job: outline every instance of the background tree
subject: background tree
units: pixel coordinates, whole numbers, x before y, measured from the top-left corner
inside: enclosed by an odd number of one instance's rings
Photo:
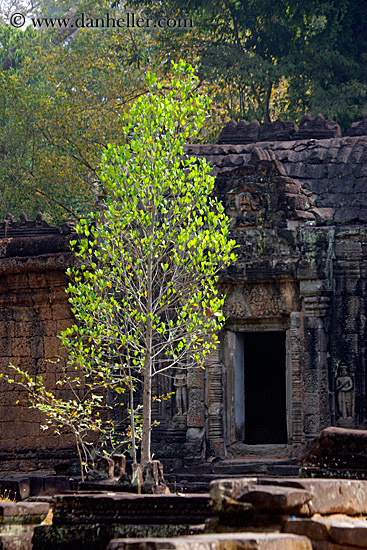
[[[297,120],[307,111],[314,115],[321,111],[326,116],[336,119],[344,129],[366,112],[367,71],[366,66],[366,45],[367,37],[364,26],[367,15],[367,5],[356,0],[337,1],[312,0],[307,2],[297,0],[276,2],[272,0],[215,0],[209,3],[202,0],[164,0],[157,2],[133,1],[134,5],[143,6],[149,16],[191,17],[196,28],[174,33],[169,29],[159,31],[163,56],[181,55],[186,47],[185,58],[200,65],[199,74],[203,85],[208,87],[217,104],[225,105],[228,118],[258,119],[267,122],[281,116],[289,120]]]
[[[0,115],[2,126],[0,141],[0,217],[11,211],[14,215],[23,210],[31,215],[40,210],[50,214],[54,222],[84,214],[90,210],[95,202],[95,187],[102,152],[109,142],[121,143],[121,118],[133,98],[144,92],[144,70],[151,63],[152,51],[149,36],[140,29],[82,29],[71,36],[60,35],[56,29],[37,31],[30,26],[25,31],[15,30],[3,24],[0,28],[0,61],[4,69],[0,72]],[[96,12],[104,6],[95,6]],[[6,58],[11,61],[5,67]]]

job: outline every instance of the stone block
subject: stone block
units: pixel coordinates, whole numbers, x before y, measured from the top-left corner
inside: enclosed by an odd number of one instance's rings
[[[271,123],[265,123],[261,124],[259,134],[259,141],[288,141],[293,139],[293,135],[297,132],[297,125],[293,122],[285,122],[279,118],[275,122]]]
[[[214,513],[221,513],[223,504],[225,498],[232,498],[236,494],[237,494],[249,485],[257,484],[257,478],[253,477],[248,478],[226,479],[215,480],[210,483],[210,493],[212,509]]]
[[[4,533],[0,534],[0,546],[1,550],[33,550],[32,541],[33,531],[31,530],[17,529],[15,533],[14,532]]]
[[[59,354],[59,349],[61,345],[61,343],[60,339],[55,336],[49,337],[45,336],[43,340],[44,344],[44,354],[45,358],[57,357]]]
[[[284,527],[284,532],[289,533],[306,536],[313,541],[327,541],[329,538],[329,533],[327,525],[323,521],[318,521],[318,517],[314,518],[302,518],[288,519]]]
[[[339,125],[335,121],[329,120],[325,120],[323,116],[319,113],[314,119],[308,114],[303,116],[300,122],[298,132],[294,135],[294,139],[298,140],[305,139],[327,139],[341,137],[341,130]]]
[[[367,458],[365,450],[367,446],[367,430],[358,430],[332,427],[323,430],[317,438],[317,439],[310,443],[301,457],[299,462],[303,465],[321,467],[332,469],[339,468],[362,469],[367,469]],[[367,513],[367,507],[366,511],[361,513]]]
[[[263,484],[279,485],[300,488],[307,491],[312,494],[312,499],[304,506],[308,508],[308,515],[313,516],[314,514],[329,515],[333,514],[360,515],[367,515],[367,481],[361,480],[331,479],[318,478],[314,479],[299,479],[285,478],[281,479],[273,478],[263,478],[257,482]]]
[[[28,277],[26,273],[22,274],[13,274],[12,277],[8,277],[7,280],[7,285],[9,290],[16,290],[25,289],[29,288],[29,282]]]
[[[42,321],[45,321],[53,319],[51,309],[52,308],[48,305],[38,305],[34,308],[37,318]]]
[[[149,494],[141,495],[122,493],[110,493],[99,494],[81,493],[56,496],[54,500],[54,525],[76,525],[80,523],[110,524],[187,524],[191,525],[204,523],[205,519],[212,516],[208,494],[189,494],[185,495],[171,494]]]
[[[367,116],[364,116],[362,120],[363,121],[353,122],[351,126],[347,131],[347,136],[360,136],[367,135]]]
[[[342,545],[342,546],[329,541],[314,541],[313,540],[312,545],[313,550],[356,550],[356,546]]]
[[[243,144],[252,143],[258,141],[259,130],[260,126],[259,122],[256,119],[249,123],[247,121],[241,120],[238,124],[232,119],[223,129],[219,135],[217,143],[220,144]]]
[[[67,286],[68,280],[68,279],[63,271],[50,271],[46,273],[46,277],[49,288],[55,289],[53,288],[60,287],[64,288]]]
[[[43,338],[41,336],[37,337],[33,337],[30,341],[30,347],[31,351],[30,354],[33,359],[39,359],[43,357],[44,355],[44,342]]]
[[[331,523],[329,529],[330,536],[331,540],[338,544],[355,546],[359,548],[367,548],[367,521],[353,518],[344,518],[343,520]]]
[[[200,535],[183,537],[148,539],[119,539],[111,540],[106,550],[156,550],[160,549],[185,550],[312,550],[311,542],[305,537],[288,534],[240,533],[219,533],[221,534]]]
[[[12,498],[19,500],[24,500],[30,496],[30,481],[28,477],[19,475],[17,476],[9,476],[0,478],[0,493],[9,495],[11,499]]]
[[[31,350],[30,341],[24,338],[12,338],[11,343],[11,351],[13,356],[16,357],[29,357],[31,354]]]
[[[23,503],[7,502],[0,502],[0,522],[2,525],[7,524],[39,524],[44,520],[49,510],[50,505],[45,502],[27,502]]]
[[[42,273],[30,273],[28,274],[29,286],[34,289],[38,289],[47,287],[47,281],[45,273],[40,272]]]
[[[44,481],[44,494],[51,495],[63,493],[70,490],[70,482],[69,477],[60,475],[56,476],[45,476]],[[31,490],[33,495],[33,486],[32,484],[33,480],[31,477]]]
[[[65,304],[56,304],[52,305],[52,319],[58,321],[58,320],[73,319],[72,313],[71,312],[70,307],[66,301]]]
[[[305,504],[310,501],[312,497],[310,493],[305,490],[288,487],[273,486],[269,485],[264,486],[254,485],[249,485],[233,497],[240,502],[244,502],[252,504],[253,508],[257,510],[263,510],[274,511],[274,513],[286,512],[301,508]]]
[[[366,517],[358,518],[338,514],[324,517],[318,516],[308,519],[289,519],[285,526],[284,531],[306,536],[313,541],[326,541],[347,547],[367,548],[367,524]]]

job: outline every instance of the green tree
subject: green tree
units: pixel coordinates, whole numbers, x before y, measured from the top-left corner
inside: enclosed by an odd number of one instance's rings
[[[96,451],[90,454],[88,447],[93,441],[90,432],[97,432],[105,437],[118,429],[111,420],[103,420],[99,410],[107,406],[103,396],[109,391],[129,395],[128,409],[130,424],[126,439],[132,444],[134,467],[137,463],[136,443],[141,437],[141,466],[151,462],[152,398],[152,378],[160,374],[172,374],[172,369],[194,369],[203,367],[205,358],[217,345],[217,335],[225,320],[221,311],[224,300],[217,289],[218,271],[236,259],[233,253],[235,242],[229,238],[229,220],[225,214],[223,205],[213,197],[214,178],[210,176],[211,166],[204,160],[184,156],[184,145],[196,136],[204,121],[210,100],[196,91],[197,82],[193,68],[184,62],[174,65],[174,77],[168,90],[154,75],[147,73],[146,84],[148,91],[133,103],[121,126],[125,141],[123,145],[109,145],[103,157],[100,180],[105,199],[102,211],[92,213],[77,225],[78,238],[71,242],[75,257],[75,266],[68,271],[71,281],[67,289],[76,323],[61,333],[62,344],[67,351],[67,365],[58,384],[67,387],[73,395],[59,398],[44,386],[42,377],[34,377],[20,369],[16,369],[17,378],[7,379],[22,385],[28,392],[32,405],[48,415],[49,423],[59,429],[64,426],[74,433],[82,468],[92,462]],[[142,403],[134,404],[134,392],[138,384],[142,385]],[[137,422],[141,410],[142,419],[141,432]]]
[[[123,369],[127,380],[141,380],[143,394],[141,460],[143,466],[151,461],[151,428],[152,378],[162,373],[172,374],[172,368],[193,369],[202,366],[205,358],[217,344],[217,334],[224,320],[221,310],[224,300],[217,290],[218,271],[234,260],[234,241],[229,239],[229,221],[220,202],[213,197],[214,178],[210,176],[211,166],[205,161],[184,157],[183,145],[194,138],[204,121],[210,100],[194,91],[198,81],[191,66],[181,62],[173,66],[175,74],[168,92],[153,74],[148,74],[146,81],[149,92],[138,99],[131,107],[123,125],[126,142],[123,146],[110,145],[103,157],[101,180],[106,197],[104,209],[78,225],[79,241],[75,243],[75,253],[81,264],[70,271],[73,279],[68,290],[75,315],[81,322],[76,330],[84,352],[102,358],[109,354],[115,358],[110,368]],[[85,349],[83,341],[86,334],[92,342]]]

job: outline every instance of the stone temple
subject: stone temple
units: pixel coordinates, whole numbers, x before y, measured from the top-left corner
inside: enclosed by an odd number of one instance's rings
[[[226,294],[225,315],[227,319],[218,350],[209,360],[205,370],[157,380],[155,392],[177,392],[171,400],[154,403],[154,414],[160,425],[153,430],[157,451],[163,448],[167,456],[208,458],[241,456],[254,449],[270,448],[296,458],[305,444],[328,426],[367,429],[366,328],[367,300],[367,119],[353,124],[344,137],[335,122],[305,115],[298,126],[279,120],[272,124],[231,122],[223,129],[216,144],[187,146],[186,154],[204,158],[213,165],[217,192],[231,220],[231,229],[238,244],[238,261],[221,275],[221,287]],[[0,369],[5,370],[10,361],[44,376],[52,388],[55,384],[59,364],[51,361],[58,356],[58,333],[73,321],[64,290],[66,282],[65,270],[72,260],[68,246],[71,229],[67,226],[57,229],[46,224],[39,215],[36,221],[28,221],[23,214],[18,222],[9,217],[0,227]],[[41,431],[38,414],[29,410],[24,396],[17,406],[18,390],[1,381],[0,392],[0,451],[1,469],[44,467],[52,461],[74,455],[73,442]]]

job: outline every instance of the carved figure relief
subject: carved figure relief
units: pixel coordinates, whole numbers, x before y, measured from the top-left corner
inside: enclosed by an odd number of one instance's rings
[[[336,379],[335,390],[336,388],[337,401],[339,417],[345,420],[352,420],[354,417],[354,385],[353,380],[348,371],[346,363],[342,362],[339,367],[339,374]]]
[[[175,392],[177,413],[175,416],[180,416],[187,415],[187,376],[185,372],[178,371],[175,376],[174,381]]]
[[[292,285],[285,284],[278,286],[271,284],[266,284],[256,283],[258,284],[245,286],[239,285],[228,289],[225,307],[225,315],[229,317],[239,317],[243,318],[252,317],[260,318],[273,317],[289,313],[297,307],[295,302],[296,298],[296,291]]]

